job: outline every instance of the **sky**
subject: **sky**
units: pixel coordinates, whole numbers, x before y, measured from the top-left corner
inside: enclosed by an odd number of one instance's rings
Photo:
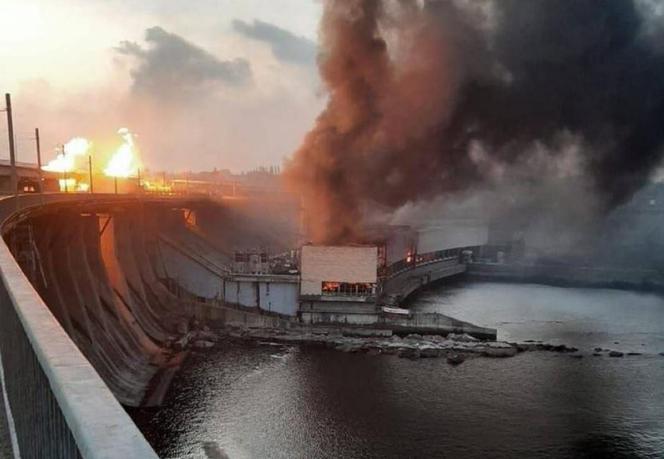
[[[317,35],[322,6],[317,0],[0,0],[0,92],[12,94],[19,161],[35,161],[33,128],[40,127],[43,156],[49,160],[58,145],[80,135],[93,141],[93,155],[107,156],[121,140],[116,131],[124,126],[134,133],[145,166],[154,170],[209,170],[215,168],[238,171],[279,164],[297,148],[326,101],[316,69]],[[0,124],[0,158],[8,157],[7,132],[4,118]]]

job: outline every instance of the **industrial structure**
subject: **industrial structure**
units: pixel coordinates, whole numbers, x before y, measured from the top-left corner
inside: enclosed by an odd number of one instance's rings
[[[177,195],[70,193],[27,193],[0,199],[1,232],[0,251],[0,327],[1,381],[17,447],[25,457],[43,457],[41,451],[53,451],[53,457],[155,457],[150,448],[120,405],[139,406],[159,404],[184,356],[183,347],[193,323],[245,328],[256,327],[309,330],[331,326],[348,333],[377,331],[381,333],[434,333],[466,332],[479,337],[495,339],[496,331],[433,314],[418,314],[406,309],[409,297],[430,284],[460,274],[518,279],[530,275],[562,279],[568,267],[545,270],[516,263],[508,245],[498,247],[507,254],[502,260],[487,241],[491,232],[476,222],[456,222],[416,229],[404,227],[374,229],[363,245],[345,246],[300,245],[297,199],[225,198]],[[583,269],[579,279],[626,280],[640,286],[653,272]]]

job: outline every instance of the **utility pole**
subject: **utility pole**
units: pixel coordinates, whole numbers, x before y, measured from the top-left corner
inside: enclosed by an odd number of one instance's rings
[[[16,166],[15,147],[14,140],[13,123],[11,101],[11,97],[9,93],[6,93],[5,95],[9,141],[10,159],[11,174],[10,185],[11,193],[16,195],[18,192],[18,180]]]
[[[66,166],[64,166],[63,169],[63,174],[64,192],[66,193],[68,192],[68,188],[67,181],[68,180]],[[63,163],[65,162],[64,160],[65,154],[66,156],[65,150],[65,146],[64,143],[61,147],[61,152],[63,159]]]
[[[35,128],[35,136],[36,146],[37,158],[38,172],[39,188],[39,192],[43,194],[43,184],[42,167],[41,158],[40,141],[39,128]]]
[[[118,194],[118,187],[117,176],[114,176],[114,190],[115,194]]]
[[[89,176],[89,192],[92,193],[93,193],[93,180],[92,163],[92,159],[91,155],[88,156]]]
[[[139,167],[137,170],[137,175],[138,191],[140,194],[141,188],[141,172]]]

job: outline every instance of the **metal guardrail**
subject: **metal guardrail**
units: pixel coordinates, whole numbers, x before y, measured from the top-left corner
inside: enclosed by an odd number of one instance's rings
[[[13,451],[24,458],[85,458],[102,459],[157,458],[156,454],[90,363],[85,358],[42,300],[21,270],[4,241],[0,240],[0,361],[4,375],[4,390],[7,396],[6,416],[13,421]],[[101,199],[105,196],[45,194],[0,199],[0,219],[3,223],[20,208],[63,201]]]

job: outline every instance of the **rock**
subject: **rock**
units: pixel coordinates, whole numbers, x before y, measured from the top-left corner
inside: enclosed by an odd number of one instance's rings
[[[419,334],[409,334],[404,338],[406,339],[415,340],[419,340],[423,339],[423,336]]]
[[[615,344],[621,344],[617,341],[615,342],[613,343]]]
[[[382,350],[377,348],[372,348],[367,351],[367,353],[368,355],[375,356],[382,354]]]
[[[199,349],[206,349],[210,348],[214,346],[214,342],[203,340],[197,340],[193,342],[193,347]]]
[[[489,347],[482,352],[483,355],[489,357],[503,358],[504,357],[512,357],[517,354],[517,349],[514,347]]]
[[[595,350],[593,351],[597,352],[601,352],[604,350],[600,347],[597,347],[593,349]]]
[[[630,356],[638,356],[643,354],[639,352],[638,352],[628,352],[627,355]]]
[[[343,343],[335,347],[335,351],[336,350],[344,352],[356,352],[357,348],[351,344],[347,343]]]
[[[610,357],[623,357],[624,355],[624,353],[619,351],[610,351],[609,354]]]
[[[523,343],[510,343],[517,348],[517,352],[522,352],[533,351],[538,349],[537,345],[531,342],[525,342]]]
[[[573,354],[569,356],[572,358],[577,359],[582,359],[584,356],[581,354]]]
[[[406,358],[414,360],[416,360],[420,358],[420,349],[406,348],[399,351],[398,356],[401,358]]]
[[[660,352],[659,354],[660,356],[664,356],[664,352]]]
[[[475,342],[479,341],[478,339],[473,337],[466,333],[462,333],[458,334],[454,333],[451,333],[447,335],[447,339],[450,340],[462,342]]]
[[[561,345],[553,346],[551,350],[555,352],[566,353],[578,352],[578,349],[574,347],[567,347],[566,345],[562,344]]]
[[[593,353],[592,355],[596,357],[598,356],[602,356],[602,354],[598,353]]]
[[[446,359],[448,364],[454,365],[458,365],[464,362],[465,358],[462,354],[458,354],[454,353],[456,354],[448,354]]]
[[[423,358],[436,358],[440,356],[440,350],[435,348],[425,348],[420,350],[420,357]]]

